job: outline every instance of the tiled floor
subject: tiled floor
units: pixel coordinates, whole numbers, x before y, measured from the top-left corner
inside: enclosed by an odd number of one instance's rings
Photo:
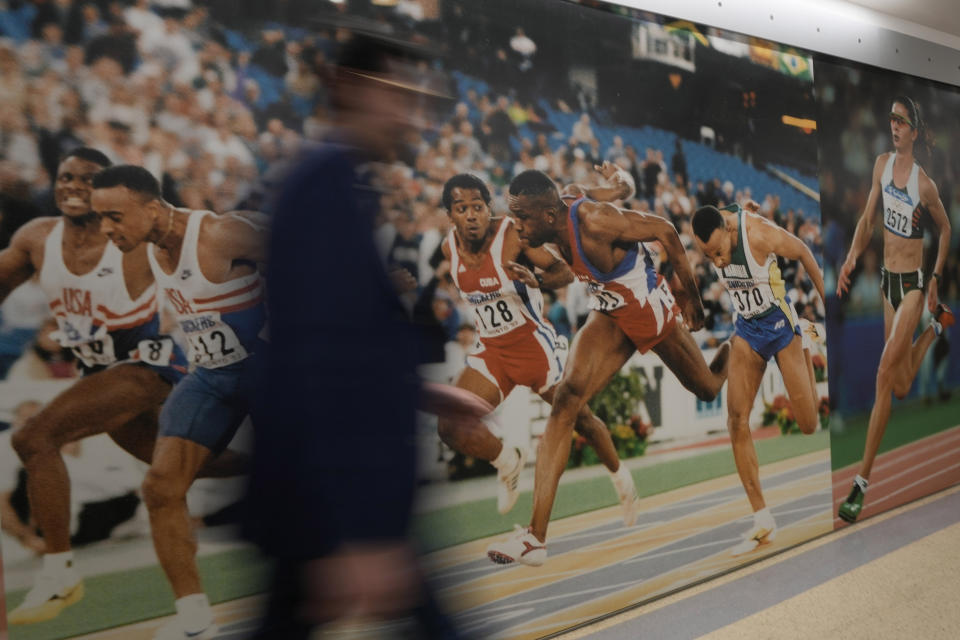
[[[709,638],[714,639],[793,638],[802,639],[859,638],[882,639],[921,638],[928,640],[960,638],[960,487],[953,488],[820,538],[785,553],[646,606],[559,637],[563,640],[589,639],[598,640]]]

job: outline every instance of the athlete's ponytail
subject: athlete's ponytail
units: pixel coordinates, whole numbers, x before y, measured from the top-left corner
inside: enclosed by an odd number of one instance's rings
[[[906,95],[902,94],[894,98],[894,104],[899,103],[907,110],[910,120],[910,124],[918,134],[915,144],[914,153],[920,163],[922,164],[932,159],[933,137],[922,117],[919,105]]]

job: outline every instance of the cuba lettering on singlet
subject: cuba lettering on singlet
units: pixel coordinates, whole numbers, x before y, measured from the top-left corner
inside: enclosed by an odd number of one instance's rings
[[[502,266],[504,237],[507,230],[512,223],[512,219],[504,218],[494,223],[497,227],[489,250],[484,255],[482,265],[472,269],[463,264],[452,229],[447,238],[451,259],[451,276],[462,297],[473,309],[473,318],[480,338],[489,339],[503,336],[528,323],[528,315],[539,317],[542,313],[542,298],[538,290],[524,289],[526,300],[520,295]]]

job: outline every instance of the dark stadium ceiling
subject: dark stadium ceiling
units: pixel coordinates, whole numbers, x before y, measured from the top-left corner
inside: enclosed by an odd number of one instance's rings
[[[895,18],[917,24],[955,36],[960,37],[960,2],[956,0],[845,0],[849,3],[865,7],[874,11],[887,14]]]

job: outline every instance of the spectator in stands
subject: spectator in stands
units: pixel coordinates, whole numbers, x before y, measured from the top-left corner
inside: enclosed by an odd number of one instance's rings
[[[671,162],[671,168],[678,185],[682,184],[685,188],[688,182],[687,163],[685,154],[684,154],[680,138],[676,137],[674,145],[674,153]]]
[[[604,153],[603,160],[611,162],[615,162],[621,158],[627,156],[627,151],[624,145],[622,137],[619,135],[615,135],[611,145]]]
[[[507,113],[509,106],[509,100],[505,97],[500,97],[496,105],[484,119],[481,129],[484,135],[486,152],[499,164],[509,163],[514,155],[511,146],[511,139],[518,136],[518,131],[515,125]]]
[[[589,114],[583,113],[578,120],[574,123],[569,141],[571,145],[577,145],[581,144],[588,145],[592,143],[596,138],[592,128]]]
[[[73,353],[68,349],[62,348],[53,335],[58,329],[56,321],[52,318],[48,318],[38,330],[32,346],[26,350],[22,356],[16,360],[10,368],[6,380],[44,380],[62,378],[71,378],[77,375]]]
[[[0,380],[6,379],[11,366],[20,358],[31,344],[38,330],[43,324],[49,313],[49,308],[46,296],[37,283],[30,281],[13,290],[0,307]],[[4,215],[0,209],[0,216]]]
[[[666,169],[657,161],[656,152],[653,148],[648,147],[646,150],[646,157],[643,163],[642,167],[644,190],[645,197],[649,200],[653,200],[656,195],[656,190],[659,180],[659,174]]]
[[[518,27],[510,41],[510,48],[520,57],[521,61],[520,70],[525,71],[532,67],[532,59],[537,50],[536,44],[525,32],[522,27]]]

